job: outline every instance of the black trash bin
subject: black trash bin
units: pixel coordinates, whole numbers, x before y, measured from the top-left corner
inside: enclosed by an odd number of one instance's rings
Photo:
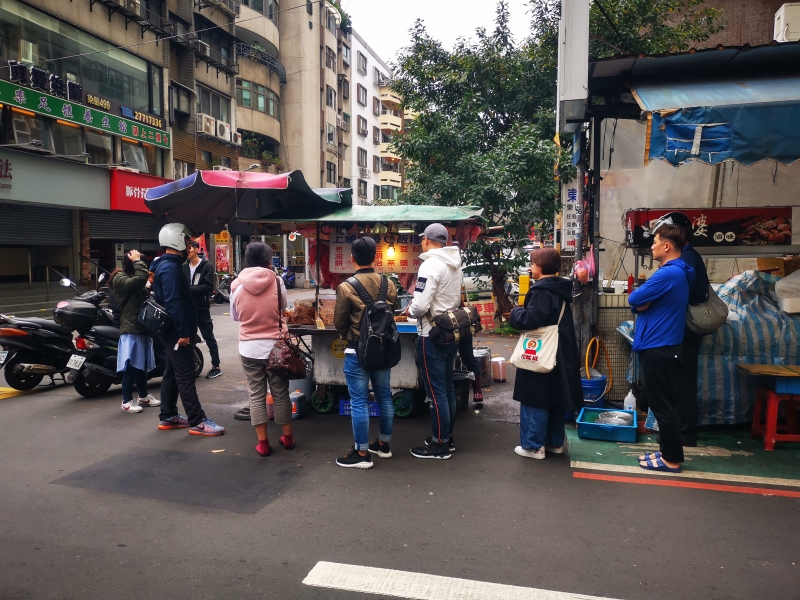
[[[453,381],[455,389],[457,411],[465,411],[469,409],[470,390],[472,386],[472,378],[470,378],[475,376],[469,371],[465,370],[455,370],[453,374]]]

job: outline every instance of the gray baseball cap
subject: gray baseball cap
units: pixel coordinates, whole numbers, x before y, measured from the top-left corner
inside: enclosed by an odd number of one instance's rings
[[[422,235],[422,237],[426,238],[432,241],[444,244],[447,244],[449,235],[446,227],[438,223],[434,223],[427,226]]]

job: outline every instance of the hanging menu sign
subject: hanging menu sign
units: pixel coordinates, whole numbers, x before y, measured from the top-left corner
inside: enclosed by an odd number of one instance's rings
[[[379,273],[417,273],[422,262],[419,256],[422,250],[420,237],[412,234],[402,234],[390,236],[375,235],[369,236],[341,235],[332,235],[330,243],[329,269],[331,273],[355,273],[355,267],[352,262],[351,247],[357,237],[372,237],[377,244],[375,263],[375,271]]]
[[[117,135],[121,135],[164,148],[170,148],[169,134],[146,125],[84,106],[77,102],[73,102],[27,87],[23,87],[0,79],[0,103],[24,109],[38,114],[71,122]]]

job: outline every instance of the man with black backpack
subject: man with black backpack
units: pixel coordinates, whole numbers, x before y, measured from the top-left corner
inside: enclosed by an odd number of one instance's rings
[[[334,318],[335,328],[348,343],[344,360],[344,371],[350,395],[351,415],[355,444],[346,456],[336,459],[339,467],[362,469],[373,468],[372,453],[385,460],[392,456],[390,445],[394,413],[390,382],[391,368],[400,361],[400,341],[394,321],[393,309],[397,295],[395,285],[382,275],[375,272],[373,267],[376,254],[376,243],[370,236],[355,239],[351,249],[353,262],[356,268],[355,275],[338,286]],[[369,444],[369,425],[368,404],[370,381],[374,395],[379,404],[380,413],[378,438]]]

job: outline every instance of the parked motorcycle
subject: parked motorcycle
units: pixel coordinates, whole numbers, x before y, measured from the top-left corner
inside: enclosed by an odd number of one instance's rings
[[[231,284],[236,277],[236,274],[225,274],[221,276],[219,285],[213,295],[212,299],[215,304],[220,305],[224,303],[230,303]]]
[[[287,266],[280,269],[282,271],[281,276],[284,282],[285,289],[295,289],[295,270],[290,270]]]
[[[0,368],[5,368],[5,379],[8,385],[15,389],[25,391],[35,388],[46,375],[53,378],[59,373],[62,377],[70,370],[69,361],[75,350],[73,340],[73,329],[65,324],[36,317],[16,318],[0,314]],[[75,290],[77,295],[73,300],[60,302],[58,306],[65,305],[71,302],[82,304],[93,314],[95,319],[110,323],[110,316],[99,306],[107,296],[104,292],[95,290],[80,294],[70,280],[62,280],[62,285],[67,285]]]

